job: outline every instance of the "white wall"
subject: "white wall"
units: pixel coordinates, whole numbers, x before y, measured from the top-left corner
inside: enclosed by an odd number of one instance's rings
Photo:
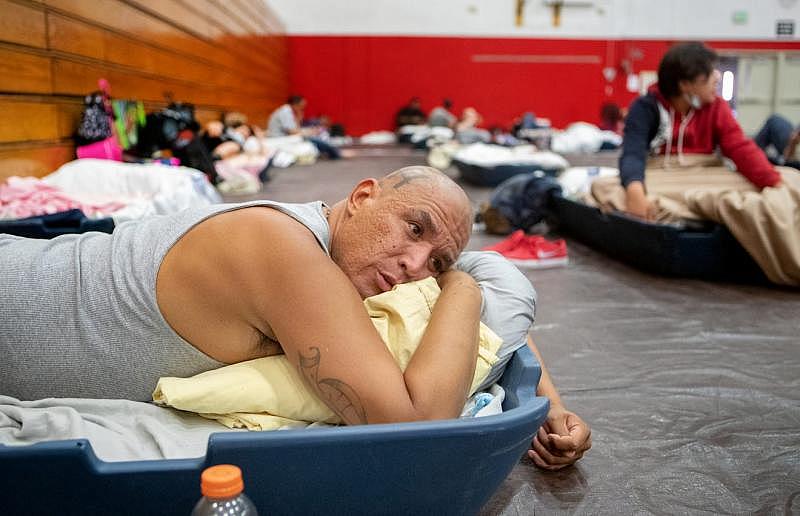
[[[514,26],[516,0],[266,0],[285,25],[288,34],[431,35],[452,36],[590,38],[680,39],[684,38],[730,40],[775,39],[775,24],[778,19],[795,21],[795,36],[789,40],[800,41],[797,33],[800,28],[800,0],[567,0],[562,10],[560,27],[552,27],[552,8],[548,6],[548,0],[526,0],[523,27]],[[734,22],[734,12],[743,12],[747,21],[738,24]]]

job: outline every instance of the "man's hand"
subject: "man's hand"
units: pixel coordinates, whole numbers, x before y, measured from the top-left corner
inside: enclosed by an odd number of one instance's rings
[[[436,279],[441,290],[453,286],[459,285],[465,287],[469,287],[474,290],[480,295],[480,290],[477,283],[471,275],[465,272],[454,269],[449,269],[439,275]]]
[[[797,130],[793,131],[785,148],[782,157],[784,162],[793,159],[797,147],[800,142],[800,131]]]
[[[305,137],[318,137],[321,132],[321,128],[319,127],[302,127],[304,128],[300,129],[300,134]]]
[[[626,212],[637,217],[647,220],[652,219],[652,209],[645,193],[643,184],[637,180],[629,184],[626,188]]]
[[[569,466],[581,458],[585,452],[591,448],[591,431],[589,427],[579,416],[567,410],[562,405],[552,404],[546,420],[532,441],[528,455],[538,467],[553,471]]]

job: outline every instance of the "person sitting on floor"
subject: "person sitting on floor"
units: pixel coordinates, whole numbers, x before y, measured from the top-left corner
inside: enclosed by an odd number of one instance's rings
[[[217,120],[213,120],[207,123],[201,133],[200,138],[206,149],[214,160],[226,159],[238,155],[243,151],[246,141],[253,136],[253,129],[244,122],[240,120],[233,119],[225,123]]]
[[[307,102],[305,98],[299,95],[293,95],[288,98],[287,102],[271,113],[268,123],[267,132],[267,137],[279,137],[293,135],[301,135],[318,149],[320,153],[331,159],[338,159],[342,156],[338,148],[319,138],[319,129],[315,127],[301,128],[301,122],[304,117],[304,112]]]
[[[773,114],[767,120],[754,138],[756,144],[767,153],[768,158],[773,164],[789,166],[800,170],[800,161],[796,155],[797,146],[800,141],[800,126],[794,127],[789,120],[777,114]]]
[[[431,111],[428,117],[428,125],[432,127],[443,127],[454,128],[458,118],[449,110],[452,108],[452,101],[449,99],[444,99],[441,106],[437,106]]]
[[[625,116],[622,109],[615,103],[609,102],[602,105],[600,114],[601,120],[599,127],[601,130],[613,132],[622,136],[624,129],[624,120]]]
[[[754,142],[745,136],[726,102],[715,94],[720,74],[715,68],[718,57],[714,51],[700,42],[688,42],[675,45],[669,49],[662,59],[658,69],[658,82],[649,89],[648,93],[632,102],[625,124],[621,157],[619,161],[620,178],[626,193],[626,211],[633,215],[648,219],[652,217],[652,208],[646,196],[645,171],[649,154],[663,155],[663,167],[682,166],[685,153],[712,155],[718,145],[723,155],[734,162],[739,173],[759,188],[780,184],[780,176]]]
[[[474,107],[468,107],[463,110],[461,118],[455,125],[456,139],[463,144],[470,144],[478,142],[488,143],[491,139],[491,133],[484,129],[478,127],[482,122],[482,117]]]
[[[465,400],[476,360],[481,293],[472,276],[451,268],[468,241],[471,225],[471,206],[465,193],[447,175],[428,167],[405,167],[380,179],[362,179],[345,199],[328,208],[324,203],[288,204],[264,201],[206,207],[119,225],[112,234],[65,235],[48,241],[0,235],[0,289],[17,294],[4,301],[0,327],[0,393],[23,399],[78,397],[147,400],[160,376],[187,377],[231,363],[284,353],[318,397],[348,425],[458,417]],[[361,300],[403,283],[435,276],[442,291],[419,347],[404,373],[400,370],[370,322]],[[554,399],[546,431],[535,439],[533,453],[543,467],[558,468],[575,462],[591,444],[588,426],[558,402],[557,393],[547,381],[540,383],[540,393]]]
[[[421,102],[419,97],[412,97],[407,105],[401,108],[397,113],[395,117],[395,123],[396,129],[406,125],[424,125],[426,122],[426,117],[421,108]]]
[[[310,129],[316,131],[317,136],[324,138],[328,138],[331,125],[330,118],[326,115],[319,115],[321,116],[310,118],[303,118],[301,121],[301,130]]]

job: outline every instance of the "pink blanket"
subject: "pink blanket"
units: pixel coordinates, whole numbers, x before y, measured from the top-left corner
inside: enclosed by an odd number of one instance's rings
[[[60,212],[72,209],[81,209],[87,217],[105,216],[124,207],[124,203],[117,202],[95,203],[87,203],[79,201],[69,196],[59,189],[50,185],[36,178],[11,176],[5,183],[0,184],[0,219],[14,219]]]

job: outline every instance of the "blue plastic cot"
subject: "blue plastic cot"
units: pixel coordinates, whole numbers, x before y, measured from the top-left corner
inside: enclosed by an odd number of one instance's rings
[[[732,281],[750,283],[763,283],[768,280],[753,259],[724,226],[709,222],[679,226],[650,223],[619,213],[604,213],[595,207],[557,195],[551,198],[552,219],[558,231],[574,238],[614,258],[646,271],[668,276]]]
[[[516,350],[500,381],[506,392],[502,415],[440,421],[265,432],[222,432],[211,435],[205,458],[107,463],[97,459],[87,439],[50,442],[26,446],[0,446],[0,484],[5,488],[0,510],[3,514],[163,514],[188,515],[200,497],[199,480],[202,469],[215,464],[231,463],[242,467],[246,492],[261,514],[474,514],[481,509],[521,457],[550,409],[548,400],[535,394],[541,372],[533,353],[526,347]]]
[[[454,158],[452,162],[458,170],[461,179],[466,182],[475,186],[494,187],[506,180],[516,175],[540,171],[545,175],[553,177],[557,175],[563,169],[548,169],[539,165],[521,164],[513,164],[489,166],[478,165],[464,162]]]

